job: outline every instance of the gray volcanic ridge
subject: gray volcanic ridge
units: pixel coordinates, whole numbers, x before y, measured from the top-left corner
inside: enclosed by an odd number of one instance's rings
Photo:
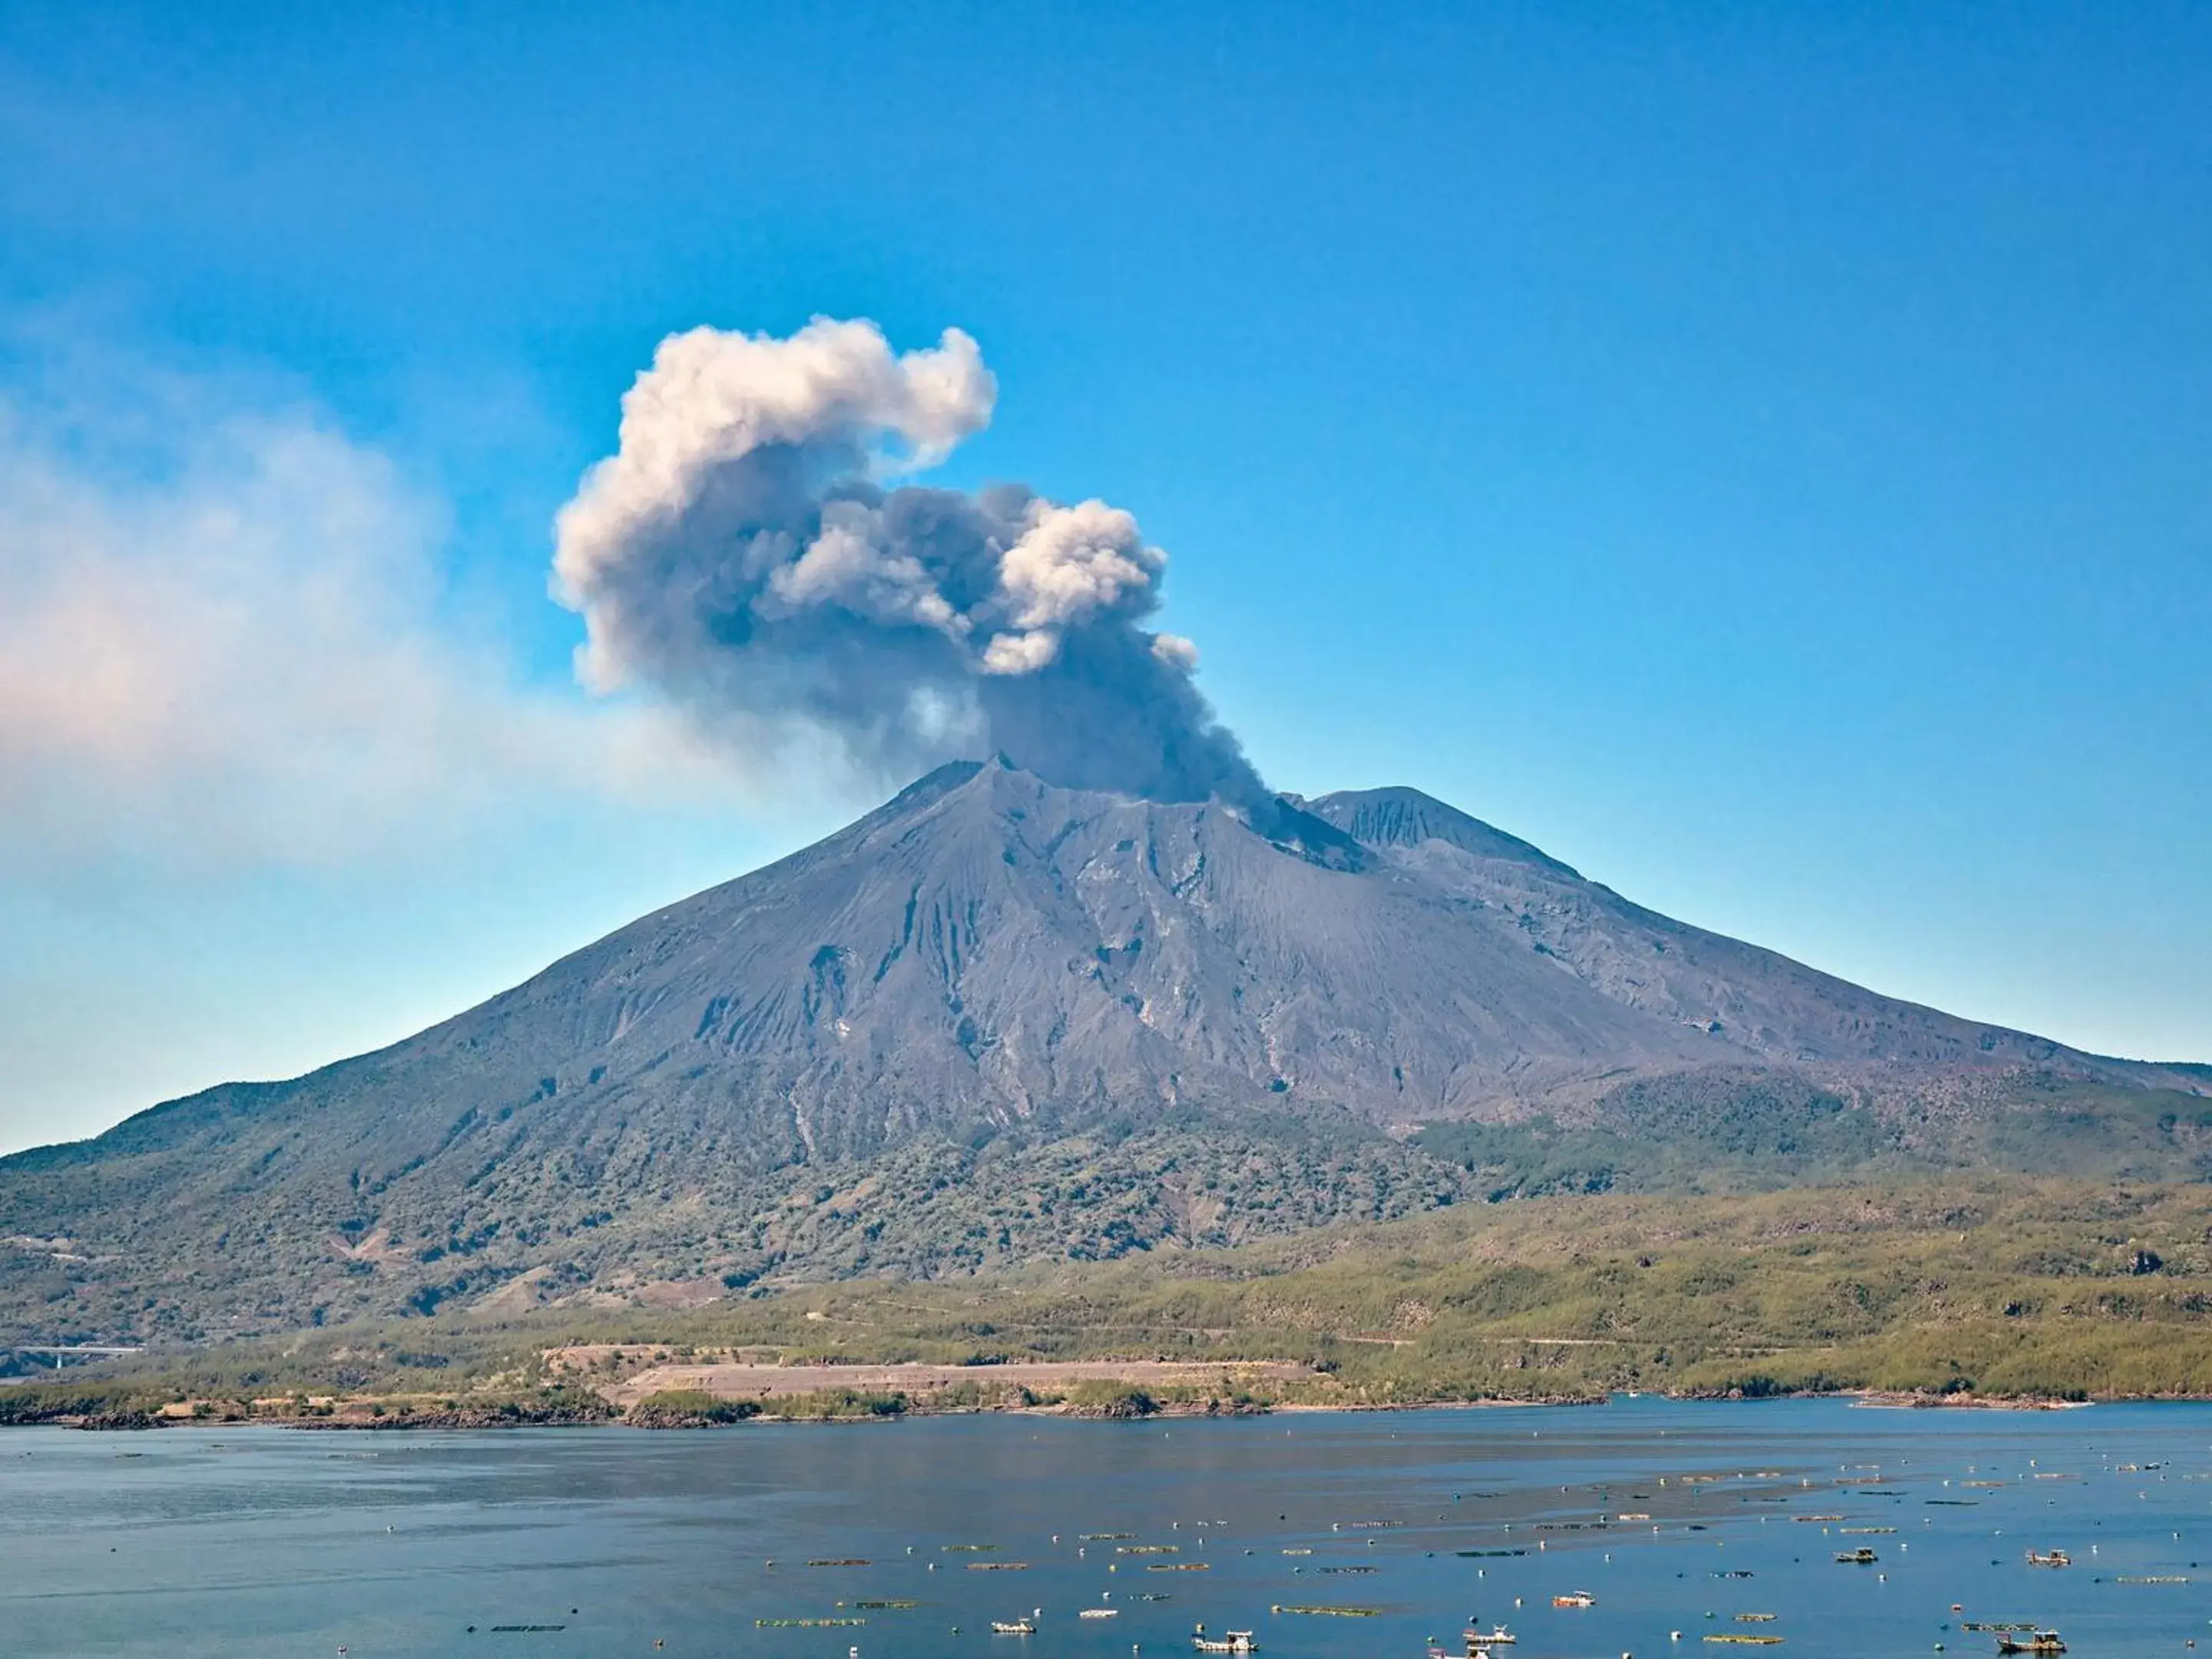
[[[284,1083],[226,1085],[147,1110],[95,1139],[0,1159],[0,1322],[52,1334],[191,1337],[382,1313],[495,1312],[566,1300],[696,1302],[809,1275],[966,1273],[988,1265],[1183,1248],[1562,1187],[1772,1184],[1859,1168],[2038,1167],[2201,1179],[2212,1167],[2212,1069],[2118,1061],[1888,998],[1640,908],[1528,844],[1409,788],[1276,799],[1249,809],[1058,787],[1003,762],[943,766],[850,827],[778,863],[647,915],[500,996],[402,1042]]]

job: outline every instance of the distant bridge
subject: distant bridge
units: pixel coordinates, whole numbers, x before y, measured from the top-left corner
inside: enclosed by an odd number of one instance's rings
[[[143,1352],[143,1347],[132,1346],[81,1345],[76,1346],[44,1346],[15,1345],[0,1346],[0,1352],[52,1358],[56,1370],[60,1370],[70,1358],[98,1358],[128,1356]]]

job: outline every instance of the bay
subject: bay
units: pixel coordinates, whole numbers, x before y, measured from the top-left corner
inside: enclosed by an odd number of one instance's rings
[[[2212,1406],[2109,1405],[2051,1413],[1871,1409],[1838,1400],[1689,1403],[1644,1398],[1598,1406],[1095,1422],[1018,1415],[652,1433],[623,1429],[362,1433],[203,1427],[119,1435],[40,1428],[0,1434],[0,1651],[9,1655],[492,1656],[732,1655],[760,1659],[1033,1659],[1188,1653],[1193,1626],[1255,1630],[1263,1652],[1291,1659],[1421,1657],[1432,1638],[1456,1655],[1471,1620],[1514,1630],[1513,1659],[1731,1651],[1709,1635],[1781,1635],[1779,1655],[1994,1653],[1996,1638],[1963,1620],[2055,1624],[2075,1656],[2176,1654],[2212,1636]],[[994,1637],[989,1625],[1036,1610],[1037,1634]],[[2029,1566],[2029,1549],[2069,1551],[2069,1568]],[[1361,1619],[1289,1612],[1323,1605],[1373,1609]],[[1595,1606],[1556,1609],[1551,1597],[1582,1589]],[[1833,1559],[1863,1546],[1880,1558],[1865,1567]],[[759,1620],[865,1620],[806,1628]]]

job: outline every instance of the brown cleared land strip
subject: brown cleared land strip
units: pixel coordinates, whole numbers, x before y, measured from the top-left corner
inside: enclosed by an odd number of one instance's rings
[[[657,1365],[598,1390],[609,1401],[625,1408],[655,1393],[696,1390],[729,1400],[757,1399],[847,1389],[858,1393],[923,1395],[964,1383],[1054,1389],[1091,1382],[1159,1387],[1211,1383],[1226,1377],[1237,1382],[1300,1380],[1315,1375],[1304,1365],[1279,1362],[1083,1361],[1079,1362],[1018,1362],[981,1366],[917,1364],[768,1365],[720,1364]]]

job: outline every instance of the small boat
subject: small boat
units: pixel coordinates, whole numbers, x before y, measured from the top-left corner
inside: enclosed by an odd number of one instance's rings
[[[1028,1618],[1023,1618],[1012,1621],[992,1620],[992,1627],[994,1634],[1025,1636],[1036,1633],[1036,1626],[1033,1620]]]
[[[2027,1552],[2027,1559],[2030,1565],[2043,1567],[2064,1567],[2071,1565],[2071,1558],[2065,1551],[2057,1549],[2039,1553],[2032,1549]]]
[[[1464,1635],[1471,1653],[1476,1648],[1492,1648],[1514,1645],[1518,1638],[1500,1626],[1486,1634],[1476,1629],[1468,1629]]]
[[[1118,1617],[1119,1609],[1109,1607],[1094,1607],[1079,1610],[1079,1618],[1085,1620],[1104,1620]]]
[[[1569,1594],[1555,1595],[1552,1599],[1553,1607],[1561,1608],[1588,1608],[1595,1606],[1595,1597],[1587,1591],[1578,1590]]]
[[[1869,1565],[1875,1563],[1880,1559],[1875,1551],[1867,1547],[1861,1547],[1853,1550],[1837,1553],[1834,1557],[1836,1563],[1850,1565]]]
[[[1227,1631],[1219,1638],[1208,1638],[1205,1633],[1204,1626],[1196,1626],[1193,1638],[1194,1649],[1198,1652],[1227,1654],[1250,1654],[1259,1650],[1254,1634],[1251,1631]]]
[[[2005,1634],[1999,1637],[1998,1649],[1999,1654],[2061,1655],[2067,1651],[2066,1644],[2056,1630],[2036,1630],[2021,1635]]]

